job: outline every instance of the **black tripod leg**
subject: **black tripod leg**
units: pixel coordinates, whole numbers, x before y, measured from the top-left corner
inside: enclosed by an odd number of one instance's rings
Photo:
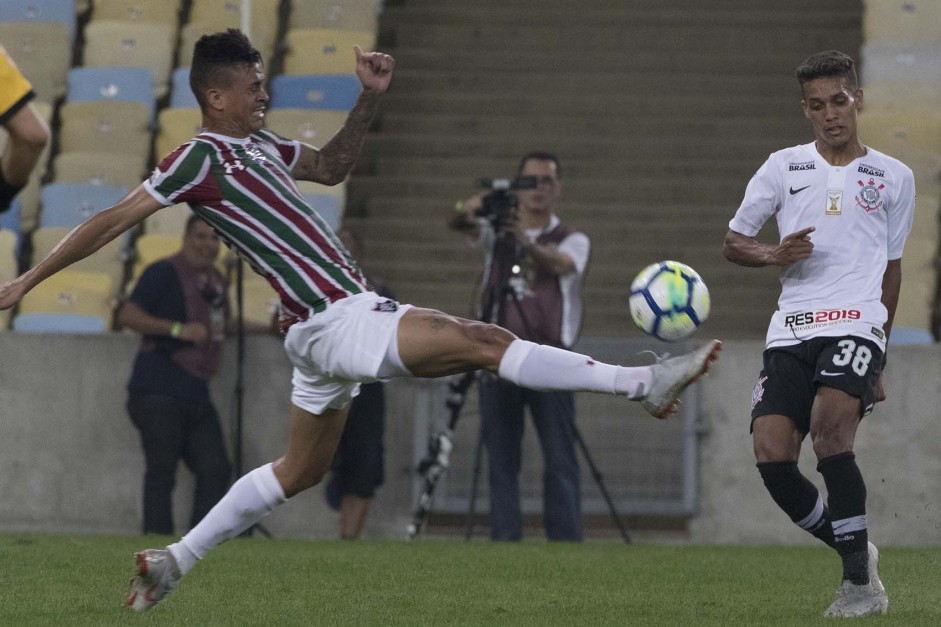
[[[482,463],[483,449],[483,429],[481,424],[481,430],[479,435],[475,452],[475,457],[472,478],[471,492],[466,522],[465,539],[470,540],[473,536],[476,502]]]
[[[595,464],[588,450],[576,425],[573,419],[571,425],[575,439],[580,449],[594,479],[610,511],[612,518],[622,537],[625,543],[631,544],[630,537],[619,515],[603,480],[602,475]]]

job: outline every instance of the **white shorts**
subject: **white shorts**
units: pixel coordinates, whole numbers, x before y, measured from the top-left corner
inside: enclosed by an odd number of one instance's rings
[[[285,349],[293,367],[291,403],[311,413],[320,414],[326,409],[342,409],[358,394],[359,383],[381,380],[378,375],[392,343],[396,340],[399,320],[412,305],[402,305],[371,291],[345,298],[329,305],[327,309],[291,326],[284,340]]]

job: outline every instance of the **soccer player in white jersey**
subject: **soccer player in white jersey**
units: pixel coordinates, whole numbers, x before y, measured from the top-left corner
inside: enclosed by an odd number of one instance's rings
[[[815,142],[774,152],[752,178],[724,242],[724,254],[731,261],[747,267],[780,266],[782,291],[768,330],[762,369],[752,395],[752,434],[757,467],[772,498],[795,523],[836,550],[843,562],[843,582],[825,616],[848,617],[885,613],[889,602],[877,573],[878,551],[868,540],[865,485],[852,451],[859,421],[884,397],[881,379],[886,348],[899,296],[902,252],[912,224],[915,205],[914,177],[910,169],[899,161],[862,144],[857,136],[857,114],[863,102],[852,58],[835,50],[813,55],[797,68],[804,114],[811,124]],[[796,466],[803,438],[809,433],[827,491],[827,504]],[[778,244],[759,243],[754,237],[773,215],[782,238]]]
[[[202,110],[204,131],[163,159],[150,178],[115,205],[95,215],[67,235],[47,258],[14,280],[0,286],[0,309],[9,308],[40,281],[91,253],[164,206],[185,201],[265,277],[280,294],[286,351],[293,365],[289,439],[284,456],[245,474],[186,537],[164,549],[147,549],[136,554],[137,568],[127,600],[132,610],[148,609],[165,597],[185,573],[214,546],[246,530],[287,499],[317,484],[329,469],[344,425],[349,400],[357,394],[359,383],[401,376],[438,377],[483,368],[523,387],[620,394],[641,402],[657,418],[667,418],[676,408],[682,391],[707,371],[722,347],[715,339],[693,352],[648,366],[628,368],[600,363],[586,356],[518,339],[505,329],[391,301],[370,290],[360,270],[335,235],[298,194],[295,179],[337,184],[350,172],[380,98],[390,84],[394,61],[389,55],[355,49],[356,71],[363,89],[343,128],[319,150],[262,129],[268,98],[259,54],[240,31],[231,30],[200,38],[194,49],[190,82]],[[174,333],[169,320],[165,333]]]

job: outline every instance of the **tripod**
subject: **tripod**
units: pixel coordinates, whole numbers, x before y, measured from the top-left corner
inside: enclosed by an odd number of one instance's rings
[[[513,305],[528,339],[534,337],[533,328],[521,304],[516,284],[519,280],[521,262],[515,239],[509,236],[497,239],[492,259],[494,264],[500,263],[501,259],[498,254],[506,254],[508,247],[513,246],[513,263],[509,264],[505,263],[491,274],[491,284],[486,303],[483,321],[494,320],[503,327],[506,321],[506,303]],[[572,414],[567,413],[568,427],[575,443],[580,451],[605,501],[615,525],[625,543],[631,543],[630,537],[620,517],[604,482],[603,477],[596,465],[579,430]],[[481,427],[475,451],[469,506],[466,521],[465,538],[469,540],[473,536],[475,509],[482,463],[484,438],[483,424]]]

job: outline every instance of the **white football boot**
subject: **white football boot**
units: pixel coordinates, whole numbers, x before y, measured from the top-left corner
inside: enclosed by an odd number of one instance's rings
[[[711,364],[715,362],[722,347],[720,340],[712,340],[704,346],[687,354],[660,360],[652,366],[652,382],[648,392],[641,402],[647,412],[659,419],[669,418],[678,408],[680,404],[679,397],[686,388],[709,371]]]
[[[180,572],[175,560],[168,549],[148,549],[136,553],[137,574],[131,579],[130,586],[126,602],[127,607],[135,611],[147,610],[155,605],[169,594],[181,578]]]
[[[870,583],[861,585],[855,585],[845,579],[836,594],[836,599],[825,612],[824,616],[831,618],[843,618],[862,617],[885,614],[888,608],[888,600],[884,587],[878,574],[879,553],[877,548],[870,541],[868,548]]]

